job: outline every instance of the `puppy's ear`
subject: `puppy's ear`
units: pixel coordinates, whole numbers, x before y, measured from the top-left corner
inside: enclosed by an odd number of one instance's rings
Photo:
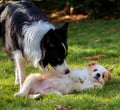
[[[110,74],[113,70],[114,68],[114,64],[112,67],[108,69],[108,70]]]
[[[113,71],[114,67],[113,65],[112,67],[108,69],[108,80],[111,80],[112,79],[111,72]]]
[[[88,65],[89,67],[92,66],[93,66],[99,63],[95,62],[94,60],[92,63],[91,61]]]

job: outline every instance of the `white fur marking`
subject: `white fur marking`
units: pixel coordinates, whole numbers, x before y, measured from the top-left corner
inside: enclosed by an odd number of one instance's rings
[[[61,65],[57,65],[55,68],[55,71],[56,69],[59,73],[64,74],[65,72],[68,68],[68,66],[65,60],[64,61]]]
[[[64,44],[65,43],[61,43],[65,51],[65,56],[67,54],[67,50]]]
[[[32,62],[35,67],[38,67],[38,62],[41,58],[42,54],[40,47],[40,42],[44,36],[50,29],[54,29],[55,27],[51,24],[49,22],[37,21],[39,22],[34,22],[29,26],[25,25],[23,28],[22,33],[24,36],[24,52],[25,56],[27,59],[27,60]]]

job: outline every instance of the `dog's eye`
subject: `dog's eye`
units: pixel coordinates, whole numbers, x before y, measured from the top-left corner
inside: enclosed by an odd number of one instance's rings
[[[98,70],[96,69],[93,70],[94,72]]]
[[[56,60],[61,61],[61,59],[59,58]]]
[[[62,60],[59,58],[57,58],[57,61],[60,62]]]
[[[63,61],[62,59],[58,58],[57,60],[60,65]]]

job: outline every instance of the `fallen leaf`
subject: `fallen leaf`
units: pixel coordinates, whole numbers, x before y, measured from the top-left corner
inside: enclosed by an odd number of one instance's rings
[[[81,59],[88,60],[93,60],[97,59],[97,60],[105,57],[105,55],[97,55],[93,56],[84,57]]]
[[[97,43],[102,42],[100,41],[102,40],[98,39],[93,42]]]
[[[87,19],[89,17],[86,15],[64,15],[66,16],[61,16],[51,20],[53,22],[60,22],[67,21],[72,22],[81,21]]]
[[[68,106],[69,107],[64,107],[61,105],[57,105],[55,108],[55,110],[77,110],[72,108],[74,107]]]

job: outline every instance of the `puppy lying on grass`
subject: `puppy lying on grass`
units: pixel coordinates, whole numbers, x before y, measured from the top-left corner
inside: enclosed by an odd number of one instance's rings
[[[57,94],[58,95],[68,94],[73,92],[74,91],[78,91],[90,89],[95,88],[102,88],[106,81],[111,79],[111,75],[110,74],[113,69],[114,68],[112,68],[108,70],[106,69],[102,66],[96,62],[93,62],[89,63],[87,68],[84,68],[80,70],[71,70],[70,74],[64,75],[56,74],[55,71],[49,72],[49,74],[30,74],[26,79],[23,84],[23,86],[21,90],[14,95],[15,97],[18,96],[24,96],[29,95],[29,97],[34,99],[39,97],[42,96],[47,95],[53,93]]]

